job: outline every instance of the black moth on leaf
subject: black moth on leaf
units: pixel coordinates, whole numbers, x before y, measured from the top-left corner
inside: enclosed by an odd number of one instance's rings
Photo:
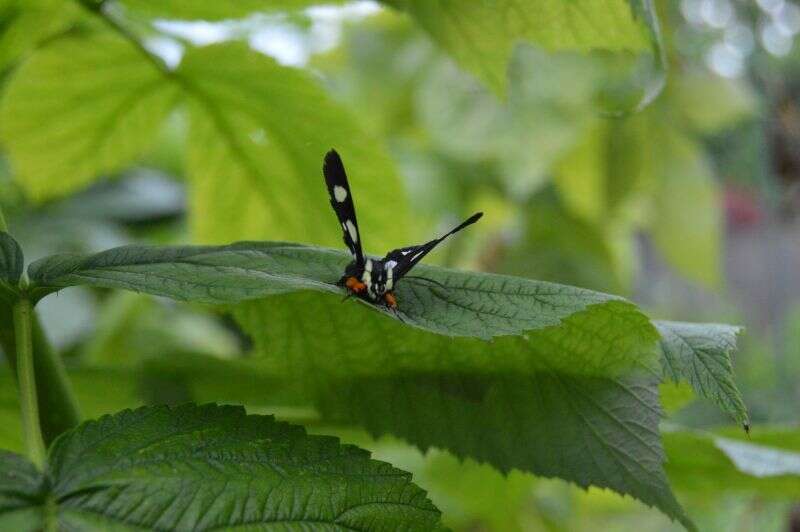
[[[335,150],[331,150],[325,156],[323,171],[331,203],[343,231],[343,240],[353,256],[353,261],[347,266],[344,274],[337,284],[346,287],[350,294],[368,302],[381,305],[396,310],[397,301],[393,291],[398,282],[435,247],[447,238],[479,220],[484,213],[478,212],[444,235],[424,244],[400,248],[388,252],[382,260],[364,257],[352,195],[341,158]]]

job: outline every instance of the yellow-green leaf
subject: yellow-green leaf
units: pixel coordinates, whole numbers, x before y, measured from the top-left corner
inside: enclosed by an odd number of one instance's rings
[[[199,240],[221,242],[241,238],[272,238],[341,245],[341,231],[329,204],[321,170],[323,155],[333,147],[342,155],[350,179],[366,250],[382,251],[402,240],[406,233],[407,207],[404,194],[384,147],[361,130],[346,110],[332,101],[318,83],[305,72],[284,66],[239,44],[225,44],[188,51],[178,72],[191,95],[191,129],[188,158],[188,169],[192,182],[192,229]]]
[[[109,34],[60,39],[32,54],[11,79],[0,108],[0,135],[18,180],[33,199],[41,201],[79,189],[101,176],[123,169],[147,149],[176,98],[175,86],[130,43]]]

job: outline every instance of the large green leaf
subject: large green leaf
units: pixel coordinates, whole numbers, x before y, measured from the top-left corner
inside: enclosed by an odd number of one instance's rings
[[[749,420],[746,408],[734,380],[731,356],[736,347],[736,337],[742,328],[720,324],[703,324],[654,321],[662,337],[662,366],[667,378],[677,381],[683,380],[688,382],[698,394],[713,401],[724,411],[745,427],[749,427]]]
[[[330,208],[321,173],[323,155],[334,146],[342,156],[352,185],[366,248],[386,249],[406,235],[407,207],[403,192],[384,148],[358,128],[346,111],[331,101],[316,81],[300,70],[285,67],[241,44],[224,44],[191,50],[186,55],[178,71],[191,98],[191,121],[188,160],[188,169],[192,182],[193,230],[202,241],[228,241],[239,238],[273,238],[306,241],[333,245],[341,241],[340,229]]]
[[[606,487],[656,506],[667,514],[689,524],[669,490],[662,468],[663,457],[658,430],[659,410],[656,380],[645,371],[621,372],[626,366],[648,365],[652,353],[650,324],[620,301],[598,303],[558,324],[527,332],[524,338],[496,338],[491,344],[468,338],[449,338],[409,328],[356,305],[342,307],[335,298],[309,294],[288,294],[236,307],[236,318],[253,337],[259,350],[272,364],[283,364],[307,386],[325,420],[363,425],[374,434],[393,433],[424,449],[438,447],[485,462],[503,470],[516,469],[565,479],[585,487],[590,485]]]
[[[11,302],[16,294],[20,276],[22,275],[24,263],[23,252],[16,240],[7,233],[0,231],[0,299],[6,299]]]
[[[62,38],[35,52],[15,73],[6,90],[0,110],[0,135],[18,180],[33,198],[40,200],[68,193],[87,184],[101,175],[120,170],[133,161],[150,145],[176,97],[175,87],[130,43],[109,33],[90,36]]]
[[[139,530],[143,529],[208,530],[261,527],[292,528],[317,526],[332,530],[362,529],[379,530],[435,530],[441,516],[420,488],[411,483],[410,474],[370,459],[369,453],[353,446],[341,446],[336,438],[307,435],[301,427],[277,422],[270,416],[247,416],[242,407],[199,406],[187,405],[179,407],[146,407],[87,422],[60,437],[50,449],[45,473],[37,476],[21,458],[7,453],[0,465],[5,476],[25,474],[26,484],[16,489],[23,496],[0,508],[0,526],[8,530],[22,508],[58,524],[59,528],[89,530]],[[0,480],[0,495],[4,487]]]
[[[550,51],[563,50],[586,52],[597,50],[626,53],[631,56],[642,53],[657,55],[653,62],[660,63],[660,45],[656,18],[649,0],[635,1],[620,0],[606,1],[591,0],[520,2],[513,0],[493,0],[486,2],[461,2],[454,0],[383,0],[388,4],[408,12],[429,34],[463,66],[477,75],[498,92],[503,92],[506,85],[506,68],[515,46],[521,42],[531,43]]]

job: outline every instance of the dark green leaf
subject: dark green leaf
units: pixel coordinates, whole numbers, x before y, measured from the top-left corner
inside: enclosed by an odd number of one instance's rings
[[[29,269],[33,295],[40,297],[60,288],[77,285],[120,288],[180,299],[210,303],[230,303],[304,289],[325,292],[343,292],[335,285],[350,258],[345,252],[294,244],[259,242],[242,242],[227,246],[165,247],[126,246],[91,255],[58,255],[35,262]],[[418,327],[443,334],[487,338],[520,334],[542,328],[570,325],[574,330],[563,329],[560,334],[571,334],[592,343],[596,333],[626,336],[609,323],[618,318],[620,328],[632,328],[634,337],[653,341],[657,339],[649,322],[632,304],[613,296],[572,287],[512,277],[420,266],[415,272],[441,285],[418,279],[406,279],[398,284],[396,292],[401,305],[400,318]],[[622,348],[602,360],[596,359],[590,369],[597,370],[631,362]]]
[[[20,455],[6,451],[0,450],[0,529],[27,532],[42,530],[43,517],[42,512],[32,507],[44,501],[44,484],[42,476],[32,463]]]
[[[0,299],[6,299],[10,301],[15,297],[20,278],[23,272],[24,260],[22,249],[13,237],[5,232],[0,232]]]
[[[675,381],[686,380],[698,394],[713,401],[725,412],[730,415],[740,424],[748,427],[749,421],[747,411],[734,381],[731,355],[736,348],[736,338],[742,328],[728,325],[684,323],[656,321],[655,324],[661,335],[662,366],[666,377]]]
[[[83,424],[59,438],[50,450],[46,473],[48,490],[41,490],[35,499],[25,497],[42,479],[15,457],[4,467],[3,474],[32,476],[19,490],[22,496],[0,509],[0,520],[13,518],[14,508],[27,508],[27,513],[55,520],[60,528],[88,530],[213,530],[255,527],[349,529],[429,531],[437,527],[440,515],[421,489],[411,483],[410,475],[387,464],[371,460],[368,452],[326,436],[308,436],[301,427],[275,421],[271,416],[248,416],[241,407],[200,406],[188,405],[176,408],[152,407],[129,410]],[[45,496],[49,504],[41,506]]]
[[[651,380],[578,377],[543,371],[524,377],[477,377],[469,375],[411,373],[389,379],[357,379],[333,382],[318,395],[318,406],[326,420],[359,424],[375,435],[394,434],[425,450],[435,447],[444,448],[460,457],[489,463],[505,472],[517,469],[541,476],[562,478],[583,487],[599,486],[632,496],[691,526],[670,490],[663,469],[665,459],[658,430],[660,413],[656,384]]]

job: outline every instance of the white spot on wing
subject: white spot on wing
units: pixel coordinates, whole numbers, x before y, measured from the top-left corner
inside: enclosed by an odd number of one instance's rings
[[[393,260],[390,260],[385,263],[384,268],[387,272],[391,272],[391,271],[397,264],[397,262]]]
[[[351,220],[347,220],[346,224],[346,228],[353,242],[356,243],[358,242],[358,232],[355,226]]]
[[[408,255],[413,250],[406,250],[404,251],[399,252],[404,256]]]
[[[336,185],[333,190],[334,196],[337,202],[341,203],[345,201],[348,195],[347,191],[343,186]]]

